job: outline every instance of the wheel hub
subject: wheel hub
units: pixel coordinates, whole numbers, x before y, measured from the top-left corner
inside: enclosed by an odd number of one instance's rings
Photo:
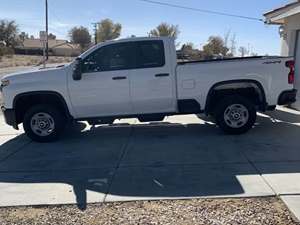
[[[49,121],[42,119],[44,120],[40,120],[38,123],[38,125],[40,129],[44,129],[48,127],[49,127],[50,124]]]
[[[47,136],[51,134],[54,130],[55,126],[54,120],[51,115],[50,115],[47,113],[38,113],[34,115],[33,116],[31,119],[31,128],[34,133],[39,136]]]
[[[247,108],[243,105],[239,104],[234,104],[227,107],[224,113],[224,119],[226,124],[230,127],[235,128],[239,128],[243,126],[248,122],[249,118],[249,112]]]
[[[241,119],[241,113],[238,111],[232,111],[231,113],[231,117],[233,120],[237,120],[236,121]]]

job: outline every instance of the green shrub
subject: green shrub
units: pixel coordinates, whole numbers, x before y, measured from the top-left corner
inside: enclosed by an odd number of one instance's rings
[[[0,47],[0,55],[4,56],[5,55],[13,55],[14,53],[14,49],[13,48],[5,47]]]
[[[1,46],[0,49],[0,63],[2,60],[2,58],[4,54],[4,50]]]
[[[0,47],[0,60],[1,60],[3,56],[7,56],[8,58],[12,58],[14,54],[14,49],[7,47]]]
[[[5,55],[9,56],[10,58],[13,54],[14,56],[14,49],[12,48],[6,47],[5,50]]]

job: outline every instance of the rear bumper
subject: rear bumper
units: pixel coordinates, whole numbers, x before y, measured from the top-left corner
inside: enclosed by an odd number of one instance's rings
[[[6,108],[2,106],[1,109],[4,115],[5,122],[9,125],[15,128],[16,129],[18,129],[18,126],[16,117],[16,113],[14,109],[6,109]]]
[[[281,93],[278,100],[278,105],[286,105],[291,104],[295,102],[296,102],[297,90],[295,89],[291,90],[288,90]]]

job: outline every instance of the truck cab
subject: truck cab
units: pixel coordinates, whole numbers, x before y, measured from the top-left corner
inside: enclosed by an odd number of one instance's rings
[[[75,117],[80,118],[106,116],[131,115],[174,112],[177,110],[176,91],[176,74],[174,62],[176,63],[176,54],[173,40],[169,38],[158,38],[142,39],[130,39],[121,41],[116,43],[112,42],[106,42],[89,51],[81,56],[77,60],[77,73],[72,73],[72,70],[68,75],[68,83],[70,98],[73,108]]]

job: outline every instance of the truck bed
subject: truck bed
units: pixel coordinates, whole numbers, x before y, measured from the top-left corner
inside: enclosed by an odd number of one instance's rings
[[[286,62],[294,59],[291,57],[265,56],[256,56],[254,57],[219,59],[196,61],[182,62],[178,62],[176,71],[177,73],[177,91],[179,99],[196,99],[202,106],[206,104],[206,99],[211,88],[212,87],[219,83],[238,81],[253,81],[262,86],[266,96],[266,101],[271,105],[277,105],[278,97],[282,91],[293,89],[293,85],[288,83],[288,76],[290,69],[286,66]]]

